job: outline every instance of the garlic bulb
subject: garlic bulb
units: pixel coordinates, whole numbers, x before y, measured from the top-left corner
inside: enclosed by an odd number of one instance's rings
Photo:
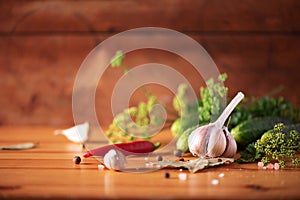
[[[188,139],[188,144],[190,152],[195,156],[202,157],[208,157],[212,158],[217,157],[227,157],[229,158],[234,156],[237,150],[237,146],[234,139],[226,127],[223,126],[226,120],[231,113],[238,104],[244,97],[243,93],[239,92],[226,108],[216,121],[207,125],[202,126],[194,130],[190,135]]]
[[[117,150],[113,149],[112,149],[106,153],[104,157],[104,162],[105,166],[109,169],[117,170],[121,170],[125,168],[127,164],[125,155],[121,152]]]

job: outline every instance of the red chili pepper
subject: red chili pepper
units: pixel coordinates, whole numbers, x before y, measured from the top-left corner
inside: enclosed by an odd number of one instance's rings
[[[83,157],[88,158],[86,157],[95,156],[104,156],[109,150],[113,149],[117,149],[121,151],[125,154],[123,155],[128,155],[136,153],[149,153],[153,151],[159,147],[160,145],[160,143],[153,144],[152,142],[148,141],[135,141],[126,143],[113,144],[104,146],[91,150],[90,150],[83,154]]]

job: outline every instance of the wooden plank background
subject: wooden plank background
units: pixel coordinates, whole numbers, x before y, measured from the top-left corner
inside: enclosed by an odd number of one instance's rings
[[[47,1],[28,1],[18,0],[12,1],[0,0],[0,103],[0,125],[73,125],[72,108],[72,90],[77,71],[84,59],[93,48],[110,36],[125,30],[141,27],[150,26],[169,28],[186,34],[198,41],[208,52],[216,63],[221,72],[226,72],[229,77],[226,83],[231,97],[239,90],[245,91],[246,95],[262,96],[280,85],[284,85],[284,90],[279,94],[296,105],[300,106],[299,94],[300,22],[300,0],[275,0],[271,2],[267,0],[199,0],[173,1],[163,0],[159,1],[151,0],[146,1],[130,0],[87,0],[67,1],[63,0]],[[102,82],[106,86],[98,87],[96,97],[96,106],[97,114],[101,123],[106,124],[111,121],[110,104],[110,95],[115,82],[122,74],[121,70],[110,69],[105,72]],[[188,77],[192,73],[184,60],[177,59],[162,61],[160,53],[150,51],[145,55],[137,52],[134,57],[125,61],[127,66],[156,61],[167,62],[167,64],[177,69]],[[190,77],[191,81],[196,91],[203,83],[202,78]],[[168,97],[165,103],[170,103],[172,97]],[[138,97],[133,100],[133,104],[141,99]]]

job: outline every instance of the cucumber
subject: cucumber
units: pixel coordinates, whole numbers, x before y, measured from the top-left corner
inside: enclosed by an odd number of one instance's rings
[[[232,129],[231,130],[230,132],[236,141],[239,150],[241,150],[245,149],[247,145],[257,140],[267,131],[271,129],[273,129],[274,125],[278,123],[283,123],[286,125],[288,125],[292,123],[291,121],[281,117],[258,117],[260,118],[255,118],[248,120],[245,121],[241,123]]]
[[[171,127],[171,131],[174,137],[178,137],[179,133],[180,135],[181,123],[181,118],[176,119],[172,124]]]
[[[189,136],[195,129],[199,127],[199,125],[195,126],[194,126],[190,128],[189,128],[182,133],[179,137],[176,143],[176,149],[180,150],[184,153],[189,152],[188,141]]]

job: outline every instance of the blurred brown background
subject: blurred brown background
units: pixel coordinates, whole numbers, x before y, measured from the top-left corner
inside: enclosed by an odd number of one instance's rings
[[[131,0],[82,0],[28,1],[16,0],[12,1],[0,0],[0,80],[1,84],[0,95],[0,125],[73,125],[72,106],[72,90],[77,71],[85,58],[91,50],[108,37],[125,30],[147,26],[170,28],[186,34],[197,40],[208,52],[216,63],[220,71],[228,74],[227,86],[231,97],[239,90],[245,91],[246,95],[262,96],[280,85],[284,85],[284,90],[278,94],[300,107],[299,93],[300,23],[300,1],[296,0],[197,0],[187,0],[183,1],[175,0],[149,0],[145,1]],[[105,86],[97,89],[96,108],[99,119],[102,123],[109,123],[111,119],[109,100],[114,83],[122,74],[122,70],[114,69],[108,69],[102,81]],[[127,66],[150,62],[160,62],[160,57],[165,53],[158,54],[150,51],[146,54],[137,54],[125,61]],[[179,70],[187,76],[192,73],[184,60],[175,59],[164,62]],[[190,77],[196,91],[203,83],[202,78]],[[132,103],[136,103],[140,99],[136,98]]]

